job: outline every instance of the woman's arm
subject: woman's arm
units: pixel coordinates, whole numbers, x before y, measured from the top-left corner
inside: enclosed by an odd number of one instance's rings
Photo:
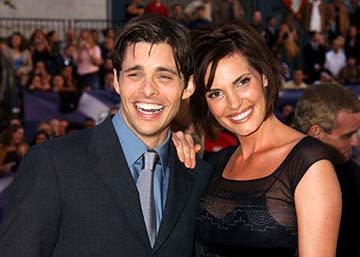
[[[326,160],[322,160],[313,164],[308,170],[299,183],[295,191],[295,203],[298,226],[298,237],[299,257],[335,257],[338,232],[339,228],[342,204],[341,201],[341,190],[332,164]]]

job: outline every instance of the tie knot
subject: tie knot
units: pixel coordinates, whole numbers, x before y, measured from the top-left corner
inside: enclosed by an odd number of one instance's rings
[[[158,153],[152,150],[148,150],[143,154],[144,160],[143,159],[144,165],[144,170],[148,170],[153,171],[156,164],[159,158]]]

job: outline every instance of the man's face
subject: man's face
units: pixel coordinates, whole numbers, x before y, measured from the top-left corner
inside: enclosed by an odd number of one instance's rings
[[[355,147],[359,145],[359,139],[356,132],[360,129],[360,113],[353,113],[342,111],[337,115],[337,122],[338,126],[329,133],[324,132],[319,139],[325,143],[331,146],[339,155],[339,162],[346,162],[351,157],[352,151]]]
[[[140,42],[128,46],[125,52],[121,70],[118,77],[116,72],[114,78],[114,88],[121,97],[120,112],[124,121],[131,130],[148,146],[152,148],[163,142],[166,138],[170,123],[176,115],[180,106],[181,100],[188,98],[192,94],[193,90],[189,90],[190,86],[185,90],[184,80],[182,75],[178,73],[171,46],[165,43],[155,44]]]

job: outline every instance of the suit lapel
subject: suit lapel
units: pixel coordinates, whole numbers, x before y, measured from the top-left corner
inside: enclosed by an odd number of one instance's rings
[[[168,194],[164,211],[159,231],[154,247],[155,252],[164,242],[170,234],[177,222],[183,210],[192,190],[193,184],[193,179],[190,173],[178,159],[176,155],[173,145],[169,148],[171,148],[170,156],[172,156],[173,162],[173,168],[170,172],[169,185]]]
[[[148,240],[145,228],[145,224],[143,218],[137,192],[136,186],[129,170],[128,165],[110,118],[109,118],[100,125],[94,128],[89,148],[90,153],[96,157],[88,158],[88,169],[95,173],[95,174],[105,186],[114,196],[122,211],[132,223],[131,228],[138,232],[140,238],[147,242]]]

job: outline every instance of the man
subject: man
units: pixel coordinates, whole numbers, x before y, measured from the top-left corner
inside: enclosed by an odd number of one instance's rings
[[[197,18],[197,13],[198,7],[203,6],[204,6],[205,10],[205,16],[204,18],[210,22],[212,22],[213,10],[212,1],[208,0],[193,0],[185,7],[184,12],[186,15],[188,20],[191,21]]]
[[[255,10],[252,14],[252,19],[250,23],[260,34],[264,36],[265,34],[264,26],[263,25],[262,12],[259,10]]]
[[[344,256],[360,256],[360,250],[359,246],[360,238],[360,214],[358,206],[360,202],[360,167],[350,159],[352,152],[359,143],[357,132],[360,128],[360,102],[358,97],[351,91],[342,85],[334,84],[320,84],[308,88],[298,100],[295,111],[295,121],[300,130],[309,135],[318,139],[328,145],[333,155],[335,167],[342,191],[343,204],[342,215],[337,251],[337,257]]]
[[[302,70],[300,69],[296,69],[293,74],[293,80],[290,80],[284,83],[284,89],[289,89],[293,90],[300,89],[304,89],[308,87],[308,86],[304,81],[304,74]]]
[[[316,31],[312,31],[308,34],[310,35],[310,40],[304,47],[303,52],[304,66],[305,72],[307,76],[307,82],[312,83],[315,81],[320,79],[320,74],[324,67],[323,67],[325,62],[326,48],[324,44],[324,35]]]
[[[320,32],[325,32],[327,26],[331,17],[330,11],[328,5],[321,0],[308,0],[304,5],[301,11],[300,17],[300,21],[305,32],[315,31]]]
[[[201,195],[206,186],[210,172],[208,165],[198,159],[196,169],[191,171],[183,166],[176,155],[170,136],[169,125],[179,110],[181,100],[189,98],[195,89],[190,79],[192,68],[192,58],[189,37],[185,29],[174,21],[161,16],[150,15],[133,19],[125,26],[116,41],[113,54],[114,70],[114,86],[121,99],[119,112],[95,128],[74,132],[70,135],[47,142],[33,148],[25,158],[12,188],[11,198],[0,227],[0,247],[1,257],[63,256],[70,257],[128,256],[139,257],[157,256],[162,257],[192,256],[195,218]],[[150,182],[143,178],[151,178]]]
[[[325,55],[325,57],[324,68],[330,71],[334,77],[338,76],[339,73],[342,68],[346,66],[346,57],[345,52],[343,46],[344,48],[345,39],[341,36],[337,36],[332,42],[332,48],[327,51]]]

